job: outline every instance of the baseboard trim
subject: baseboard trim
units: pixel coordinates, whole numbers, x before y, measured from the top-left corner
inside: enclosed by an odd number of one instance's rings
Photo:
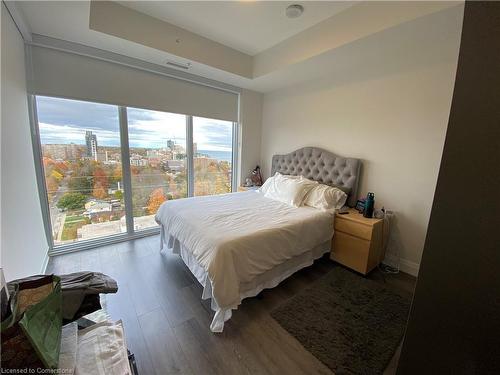
[[[409,274],[416,277],[418,276],[419,268],[420,264],[405,259],[401,259],[400,262],[400,270],[405,273]]]
[[[47,251],[45,255],[44,260],[42,264],[41,271],[40,273],[43,274],[45,274],[47,269],[49,260],[50,258],[48,252],[48,248]]]
[[[420,264],[404,259],[399,259],[399,260],[395,257],[394,256],[386,255],[385,259],[384,259],[383,263],[393,267],[399,267],[400,271],[411,275],[416,277],[418,274]]]

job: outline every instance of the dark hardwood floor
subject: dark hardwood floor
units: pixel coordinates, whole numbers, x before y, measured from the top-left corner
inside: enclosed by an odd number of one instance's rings
[[[105,297],[105,307],[113,320],[123,320],[128,347],[135,354],[140,374],[194,374],[333,374],[330,370],[305,349],[275,321],[269,315],[270,311],[323,275],[337,265],[325,257],[316,261],[314,265],[298,272],[274,289],[263,291],[261,298],[246,298],[227,324],[222,334],[211,334],[209,327],[213,314],[207,301],[201,301],[202,289],[178,256],[167,251],[159,252],[159,235],[86,251],[51,257],[46,273],[60,274],[86,270],[103,272],[118,280],[119,292]],[[393,288],[412,291],[416,279],[405,274],[385,275],[376,270],[368,276]],[[395,372],[397,353],[384,373],[391,374]]]

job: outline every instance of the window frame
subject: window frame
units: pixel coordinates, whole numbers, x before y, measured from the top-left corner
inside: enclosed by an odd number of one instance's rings
[[[132,196],[132,187],[130,161],[130,152],[128,130],[128,121],[127,106],[114,105],[118,108],[119,122],[120,144],[125,211],[127,232],[109,235],[101,238],[84,240],[65,244],[56,245],[54,241],[47,190],[43,166],[43,157],[38,118],[36,94],[28,94],[28,105],[35,170],[42,216],[49,249],[49,256],[90,249],[139,238],[159,234],[160,227],[149,228],[136,231],[134,227]],[[193,115],[186,115],[186,141],[187,197],[194,197],[194,165],[193,142]],[[240,124],[232,121],[232,139],[231,192],[237,192],[239,170],[239,134]],[[76,99],[45,95],[37,95],[48,97],[72,100]]]

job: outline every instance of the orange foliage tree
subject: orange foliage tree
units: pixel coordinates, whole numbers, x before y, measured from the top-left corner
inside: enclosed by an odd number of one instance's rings
[[[46,182],[47,192],[50,198],[51,197],[52,197],[58,189],[59,185],[58,181],[55,178],[51,176],[50,176],[46,178]]]
[[[68,163],[66,162],[57,162],[55,165],[55,166],[61,174],[62,173],[66,172],[68,169]]]
[[[114,182],[120,182],[122,179],[122,170],[121,166],[119,166],[115,168],[113,172],[112,178]]]
[[[93,174],[94,180],[94,189],[96,185],[100,185],[105,191],[109,186],[109,184],[108,177],[102,168],[98,167],[97,166],[94,170]]]
[[[53,165],[54,163],[53,159],[49,158],[51,157],[45,156],[43,158],[43,164],[44,168],[48,168],[48,167]]]
[[[151,192],[150,196],[149,196],[147,209],[150,215],[151,214],[155,214],[163,202],[167,201],[167,198],[164,193],[162,188],[157,188]]]
[[[95,198],[99,199],[103,199],[107,197],[107,192],[105,188],[98,182],[97,181],[94,185],[93,191],[92,194]]]

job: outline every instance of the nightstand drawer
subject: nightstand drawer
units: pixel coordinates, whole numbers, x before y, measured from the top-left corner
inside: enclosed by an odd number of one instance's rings
[[[370,250],[370,241],[365,240],[339,231],[335,231],[334,236],[333,247],[330,258],[361,273],[366,274],[367,270],[368,257]]]
[[[341,218],[337,216],[334,223],[335,231],[340,231],[369,241],[372,237],[372,226],[368,225],[364,225],[353,221]]]

